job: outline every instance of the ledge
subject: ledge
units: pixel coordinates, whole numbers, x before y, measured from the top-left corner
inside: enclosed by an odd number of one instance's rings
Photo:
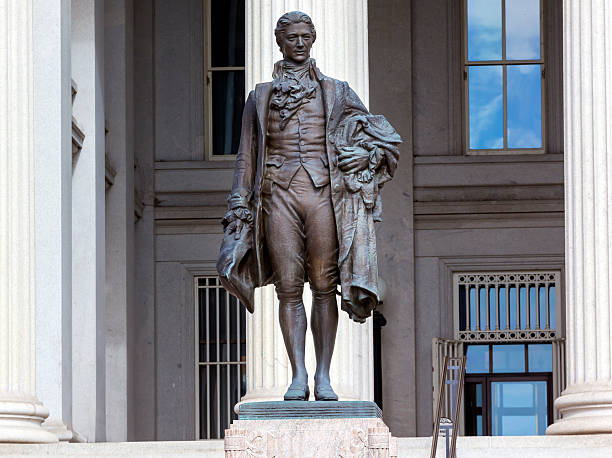
[[[235,160],[195,161],[155,161],[155,170],[174,170],[197,169],[229,169],[234,170]]]
[[[537,162],[564,162],[564,155],[560,153],[546,153],[544,154],[516,154],[494,155],[488,155],[484,154],[480,155],[428,155],[414,156],[414,165],[427,164],[463,164],[486,163],[514,163]]]

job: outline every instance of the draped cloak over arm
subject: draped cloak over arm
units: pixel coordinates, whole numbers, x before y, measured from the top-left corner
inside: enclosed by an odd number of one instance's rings
[[[374,223],[382,220],[382,203],[379,191],[383,184],[391,179],[397,167],[399,152],[397,145],[401,142],[401,138],[383,116],[370,114],[353,91],[346,84],[346,108],[332,134],[337,154],[353,151],[357,149],[368,152],[370,160],[367,169],[344,175],[344,190],[338,227],[339,251],[339,265],[342,294],[342,307],[354,321],[364,322],[379,302],[376,239]]]
[[[257,117],[254,91],[251,91],[246,101],[242,117],[241,138],[235,162],[234,179],[231,193],[228,197],[229,210],[223,219],[224,236],[217,262],[217,269],[220,280],[225,289],[235,296],[253,313],[254,303],[254,290],[258,282],[258,272],[255,252],[253,219],[245,224],[242,230],[238,233],[228,230],[228,226],[235,222],[238,216],[236,212],[247,210],[252,215],[255,210],[252,206],[252,196],[255,184],[257,164]]]

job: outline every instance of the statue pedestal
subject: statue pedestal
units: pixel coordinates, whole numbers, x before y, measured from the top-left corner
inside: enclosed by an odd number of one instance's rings
[[[397,457],[397,444],[382,419],[382,413],[375,403],[364,401],[342,401],[338,402],[316,401],[278,401],[274,402],[256,402],[240,404],[238,418],[225,432],[225,458],[245,458],[255,456],[280,458],[285,457],[367,457],[388,458]]]

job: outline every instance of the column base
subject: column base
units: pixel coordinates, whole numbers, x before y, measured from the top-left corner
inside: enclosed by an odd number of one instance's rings
[[[612,383],[596,384],[590,384],[570,385],[555,402],[555,406],[562,415],[562,418],[547,428],[546,434],[553,435],[594,434],[612,434]]]
[[[67,442],[73,440],[73,434],[71,430],[69,430],[65,423],[61,420],[56,418],[49,418],[42,423],[42,428],[54,434],[58,437],[59,441],[63,441]]]
[[[29,401],[23,400],[0,400],[0,443],[52,443],[58,441],[58,437],[54,434],[44,429],[42,426],[43,421],[48,417],[49,411],[40,403],[33,400]]]

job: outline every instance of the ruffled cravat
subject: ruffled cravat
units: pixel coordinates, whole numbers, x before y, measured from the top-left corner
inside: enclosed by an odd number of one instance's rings
[[[309,59],[302,64],[295,64],[285,60],[277,62],[274,72],[273,91],[274,91],[271,103],[271,108],[279,111],[280,119],[280,129],[283,130],[291,118],[299,109],[304,104],[309,102],[315,95],[316,89],[318,84],[313,77],[314,74],[313,61]]]

